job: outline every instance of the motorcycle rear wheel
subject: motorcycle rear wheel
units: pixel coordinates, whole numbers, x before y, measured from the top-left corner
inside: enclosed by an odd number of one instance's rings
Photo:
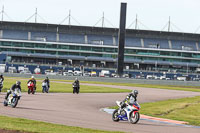
[[[8,106],[8,104],[7,100],[4,100],[4,104],[3,102],[4,106]]]
[[[119,120],[118,115],[119,115],[118,113],[118,109],[117,109],[113,112],[112,116],[112,120],[116,122],[120,121]]]
[[[139,112],[135,112],[135,114],[133,110],[130,114],[130,122],[131,124],[135,124],[139,121],[140,117],[140,116]]]

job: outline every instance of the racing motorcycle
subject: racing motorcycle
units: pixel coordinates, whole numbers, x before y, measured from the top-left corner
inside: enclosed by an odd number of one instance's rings
[[[118,122],[120,120],[124,121],[128,121],[133,124],[135,124],[139,121],[140,117],[139,111],[140,109],[140,105],[136,102],[132,103],[134,104],[129,104],[128,101],[123,102],[117,101],[116,102],[118,106],[118,109],[115,110],[112,115],[112,120],[116,122]]]
[[[48,93],[49,92],[49,88],[47,82],[43,82],[42,85],[42,89],[43,87],[42,92],[45,93],[45,92]]]
[[[20,89],[16,88],[13,92],[12,90],[11,93],[8,97],[8,98],[4,100],[4,106],[8,106],[9,105],[14,108],[17,106],[18,102],[19,101],[21,96],[21,92]],[[8,92],[10,91],[9,89]]]
[[[73,90],[73,94],[77,93],[78,95],[79,93],[79,88],[76,83],[74,83],[72,84]]]
[[[35,86],[33,82],[30,82],[27,84],[28,88],[28,94],[31,94],[29,93],[35,94]]]

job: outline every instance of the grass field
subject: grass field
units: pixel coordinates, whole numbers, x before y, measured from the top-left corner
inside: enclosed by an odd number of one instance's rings
[[[116,132],[106,131],[96,130],[85,128],[76,127],[61,125],[57,124],[53,124],[49,123],[36,121],[19,118],[13,118],[4,116],[0,116],[0,129],[15,130],[28,132],[41,133],[122,133],[120,132]]]
[[[200,92],[200,85],[199,87],[197,86],[181,86],[165,85],[160,85],[146,84],[142,84],[126,83],[115,83],[103,82],[87,81],[82,81],[82,83],[89,83],[98,84],[113,85],[125,86],[134,87],[138,87],[153,88],[163,89],[176,90],[191,91],[196,92]]]
[[[156,102],[150,103],[144,103],[140,104],[141,108],[140,113],[146,115],[161,118],[165,118],[169,119],[182,121],[189,122],[189,125],[193,125],[200,126],[200,96],[195,96],[197,97],[188,98],[174,99],[163,101]],[[109,107],[114,109],[119,108],[116,106],[114,107]]]
[[[167,85],[163,85],[147,84],[143,84],[127,83],[119,83],[115,82],[117,83],[106,82],[90,81],[81,81],[81,83],[86,83],[97,84],[112,85],[125,86],[134,87],[138,87],[153,88],[164,89],[175,90],[190,91],[196,92],[200,92],[200,86],[183,86]],[[54,79],[54,81],[61,81],[68,82],[72,82],[72,80],[58,80]]]
[[[80,93],[113,93],[126,92],[130,92],[130,90],[122,89],[107,87],[93,86],[81,85]],[[62,83],[51,82],[50,88],[50,92],[58,92],[63,93],[63,92],[67,93],[71,93],[72,91],[72,84]],[[27,78],[20,79],[22,78],[17,78],[17,77],[13,79],[6,77],[5,77],[3,90],[4,92],[10,88],[16,81],[16,80],[20,80],[21,82],[22,91],[26,92],[28,90],[27,88],[27,84],[28,78],[26,79]],[[41,87],[42,81],[42,79],[38,79],[37,82],[37,92],[41,92],[42,90],[42,85]],[[60,80],[56,80],[54,81],[58,81]],[[51,81],[53,81],[52,79]]]
[[[141,112],[139,112],[146,115],[153,116],[162,118],[166,118],[176,120],[185,121],[190,123],[188,124],[200,126],[200,96],[196,96],[198,97],[187,98],[177,99],[172,100],[162,101],[151,103],[145,103],[141,104]]]
[[[97,84],[114,85],[122,86],[137,87],[154,88],[162,89],[177,90],[187,91],[200,92],[200,86],[181,86],[165,85],[161,85],[143,84],[123,83],[117,83],[105,82],[87,81],[80,81],[80,83],[86,83]],[[79,90],[83,93],[113,93],[126,92],[130,92],[129,90],[125,90],[108,87],[91,86],[81,85],[81,90]],[[72,85],[70,84],[54,83],[52,84],[51,82],[51,92],[68,92],[66,93],[72,92]],[[15,77],[15,80],[8,77],[5,77],[4,87],[6,88],[2,89],[5,91],[7,89],[17,80],[18,80],[22,81],[22,85],[23,91],[27,90],[26,82],[28,79],[24,81],[25,80],[20,80],[20,78],[19,77]],[[74,82],[71,80],[67,80],[49,79],[52,81],[59,81],[68,83],[70,82]],[[37,86],[41,92],[42,87],[41,86],[41,82],[44,79],[39,79],[40,81],[37,82]],[[24,77],[23,79],[25,79]]]

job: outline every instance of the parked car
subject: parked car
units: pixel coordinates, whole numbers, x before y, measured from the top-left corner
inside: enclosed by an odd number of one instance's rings
[[[45,74],[48,75],[56,75],[58,74],[51,69],[47,69],[49,70],[45,70]]]
[[[80,71],[74,71],[73,75],[74,73],[74,76],[82,76],[82,72]]]
[[[32,74],[29,70],[27,71],[21,71],[20,74]]]
[[[17,73],[17,71],[16,67],[9,67],[8,69],[8,73]]]
[[[92,71],[91,73],[91,77],[96,77],[97,75],[96,71]]]
[[[73,76],[74,74],[72,70],[68,70],[67,72],[63,72],[63,75],[66,76]]]
[[[123,74],[122,77],[125,78],[129,78],[129,75],[127,74]]]
[[[177,80],[182,81],[186,81],[186,77],[177,77]]]
[[[89,72],[85,72],[84,71],[83,76],[89,76],[87,77],[91,76],[91,73]]]

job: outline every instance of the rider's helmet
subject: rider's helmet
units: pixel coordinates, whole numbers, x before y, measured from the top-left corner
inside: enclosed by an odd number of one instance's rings
[[[3,77],[3,74],[0,74],[0,77]]]
[[[132,93],[136,98],[138,94],[138,90],[133,90],[131,93]]]
[[[45,78],[48,79],[48,77]]]
[[[75,78],[75,81],[78,81],[78,78]]]
[[[16,85],[20,85],[22,83],[20,81],[16,81]]]
[[[32,79],[34,79],[34,76],[31,76]]]

